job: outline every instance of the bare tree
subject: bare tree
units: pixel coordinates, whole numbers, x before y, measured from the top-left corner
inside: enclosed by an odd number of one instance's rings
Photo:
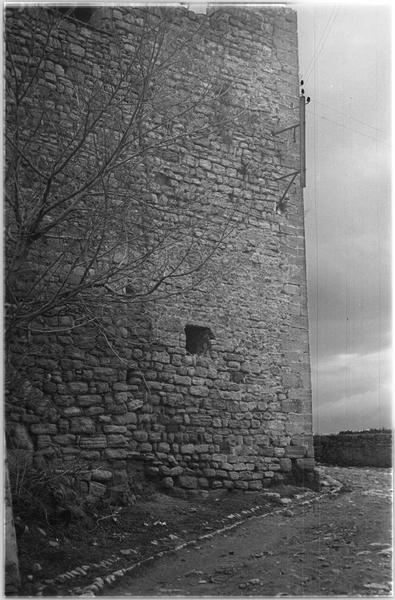
[[[114,302],[143,302],[147,299],[199,288],[200,283],[212,273],[212,259],[231,231],[232,213],[223,207],[220,220],[207,218],[218,201],[207,186],[192,184],[174,176],[176,166],[166,167],[167,161],[181,159],[192,139],[203,138],[235,118],[238,108],[230,107],[224,118],[221,102],[228,92],[227,85],[218,86],[191,50],[202,26],[197,24],[194,32],[175,31],[169,11],[158,9],[137,10],[132,41],[118,33],[116,25],[100,33],[102,46],[97,53],[92,43],[85,59],[73,56],[67,35],[71,17],[43,7],[9,11],[6,21],[6,165],[5,182],[6,216],[5,236],[6,262],[5,284],[7,329],[32,328],[37,318],[64,311],[73,312],[79,325],[97,317],[99,308]],[[28,31],[20,26],[20,19],[30,27]],[[179,72],[184,85],[177,85]]]

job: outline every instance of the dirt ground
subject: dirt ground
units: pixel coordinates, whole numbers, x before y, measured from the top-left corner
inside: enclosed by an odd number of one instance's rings
[[[40,533],[32,526],[18,542],[23,582],[22,595],[80,595],[95,578],[111,580],[111,573],[123,574],[122,570],[150,556],[163,555],[99,590],[105,596],[197,596],[356,595],[389,595],[391,575],[391,469],[323,467],[325,476],[342,482],[345,486],[339,493],[322,495],[298,488],[284,487],[274,491],[281,495],[264,496],[260,493],[229,493],[208,499],[187,500],[155,493],[144,502],[92,518],[91,523],[73,523],[66,531],[44,530]],[[243,524],[175,551],[178,546],[243,519],[249,519]]]

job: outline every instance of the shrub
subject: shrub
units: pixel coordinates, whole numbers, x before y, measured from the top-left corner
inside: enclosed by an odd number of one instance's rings
[[[44,522],[52,526],[60,525],[67,526],[73,517],[85,517],[84,507],[85,499],[79,490],[78,481],[86,470],[83,466],[77,463],[72,463],[68,465],[56,466],[52,464],[34,465],[29,453],[22,450],[11,450],[8,457],[10,481],[15,516],[24,522],[35,521]]]

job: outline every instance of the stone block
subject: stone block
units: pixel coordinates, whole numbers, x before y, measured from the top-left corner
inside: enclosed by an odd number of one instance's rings
[[[170,445],[166,442],[160,442],[158,445],[158,452],[170,453]]]
[[[181,466],[175,466],[170,469],[169,475],[173,477],[177,476],[182,474],[184,470]]]
[[[77,381],[75,382],[70,382],[69,381],[68,386],[70,393],[75,394],[83,394],[87,392],[88,392],[88,384],[85,382]]]
[[[81,448],[88,449],[99,449],[107,447],[107,440],[106,436],[102,435],[87,437],[81,436],[79,440],[79,444]]]
[[[272,447],[262,447],[259,449],[259,453],[261,456],[268,457],[273,457],[274,455],[274,448]]]
[[[127,413],[120,415],[114,415],[113,419],[112,419],[115,424],[123,425],[136,424],[137,424],[137,416],[136,414],[131,412],[127,412]]]
[[[100,415],[98,418],[98,422],[100,423],[104,423],[108,424],[112,422],[112,417],[108,415]],[[115,419],[117,417],[114,417],[114,421]]]
[[[127,444],[127,438],[124,436],[120,434],[117,434],[113,435],[108,435],[107,438],[107,443],[108,447],[125,447]]]
[[[199,454],[208,453],[209,451],[209,445],[207,444],[198,444],[194,446],[194,451]]]
[[[199,477],[198,479],[198,483],[199,487],[203,488],[207,488],[209,487],[209,483],[208,479],[203,477]]]
[[[194,445],[192,444],[184,444],[186,445],[181,445],[180,450],[181,454],[193,454],[194,452]]]
[[[76,436],[71,434],[61,434],[59,435],[54,436],[53,441],[57,444],[61,445],[62,446],[73,445],[76,439]]]
[[[84,411],[85,415],[90,416],[97,416],[102,414],[105,412],[103,407],[99,406],[92,406],[90,407],[85,409]]]
[[[170,474],[171,468],[166,465],[161,465],[159,468],[160,474],[164,476],[169,476]]]
[[[296,459],[296,465],[299,470],[307,471],[311,471],[314,469],[315,465],[315,460],[312,458],[300,458]]]
[[[191,386],[189,390],[189,393],[193,396],[201,397],[205,397],[209,395],[209,390],[207,387],[203,386]]]
[[[300,286],[292,284],[285,284],[284,289],[285,293],[291,295],[299,295],[300,293]]]
[[[148,439],[148,434],[146,431],[142,430],[135,430],[133,433],[133,439],[137,441],[138,442],[146,442]]]
[[[77,401],[79,406],[84,407],[88,407],[96,405],[99,405],[102,401],[102,397],[99,395],[93,394],[89,394],[91,395],[81,395],[77,396]]]
[[[70,417],[77,416],[81,414],[81,408],[75,406],[72,406],[64,408],[62,412],[65,417]]]
[[[152,355],[152,359],[153,361],[161,363],[166,364],[170,363],[170,358],[169,354],[165,351],[161,351],[163,352],[153,352]]]
[[[280,466],[280,470],[284,472],[290,472],[292,469],[292,460],[289,458],[280,458],[279,462]]]
[[[176,373],[173,378],[174,384],[177,385],[190,386],[192,383],[192,381],[190,377],[178,375]]]
[[[223,481],[217,480],[213,480],[211,483],[211,488],[214,489],[218,489],[223,487]]]
[[[126,459],[128,455],[128,451],[126,449],[122,448],[108,448],[104,451],[104,455],[107,459],[111,460]]]
[[[144,404],[143,400],[139,399],[130,399],[127,404],[128,411],[132,412],[141,408]]]
[[[86,451],[81,451],[80,456],[83,459],[89,461],[96,461],[100,459],[100,452],[98,451],[84,450]]]
[[[146,465],[145,467],[145,471],[146,475],[154,477],[156,477],[160,475],[160,470],[158,466]]]
[[[162,479],[160,483],[161,487],[166,488],[164,489],[169,489],[174,487],[174,482],[172,478],[173,477],[167,476]]]
[[[248,482],[248,489],[253,490],[261,490],[263,486],[262,484],[262,480],[253,480]]]
[[[103,432],[106,433],[118,434],[122,434],[127,432],[127,430],[126,426],[122,425],[104,425],[103,428]]]
[[[180,475],[178,478],[178,483],[182,488],[193,489],[197,489],[198,487],[198,481],[196,477],[194,477],[186,475]]]
[[[283,457],[285,454],[285,449],[282,447],[278,448],[274,448],[274,456],[280,458],[278,457]]]
[[[71,433],[95,433],[95,425],[92,419],[88,417],[76,417],[71,419]]]
[[[95,469],[95,470],[91,472],[91,477],[93,481],[102,482],[108,481],[112,480],[113,476],[113,472],[103,469]]]
[[[36,443],[37,449],[40,449],[45,448],[52,445],[52,440],[51,436],[45,434],[43,435],[38,435],[37,438]]]
[[[32,433],[36,435],[40,435],[47,434],[52,435],[57,433],[57,426],[54,424],[45,423],[41,423],[39,424],[32,424],[30,427],[31,434]]]
[[[123,382],[115,382],[112,387],[114,391],[119,392],[127,392],[129,387],[127,383]]]
[[[145,453],[147,452],[151,452],[152,450],[152,444],[151,444],[148,442],[143,442],[139,444],[139,447],[140,451]]]
[[[285,456],[289,458],[301,458],[305,456],[306,454],[306,448],[303,446],[287,446],[285,449]]]

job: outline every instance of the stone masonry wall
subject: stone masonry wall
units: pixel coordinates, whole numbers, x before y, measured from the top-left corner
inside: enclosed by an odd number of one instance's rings
[[[210,19],[181,9],[173,10],[173,25],[184,30],[201,21],[201,34],[192,51],[201,70],[208,58],[219,84],[232,80],[231,102],[246,112],[227,132],[217,128],[205,139],[182,141],[174,151],[157,157],[152,172],[160,175],[159,190],[183,182],[193,193],[209,183],[210,194],[218,198],[215,217],[220,225],[224,209],[233,208],[234,227],[221,257],[227,267],[216,273],[214,285],[135,308],[120,306],[106,316],[105,324],[113,339],[113,352],[95,327],[76,328],[72,314],[46,319],[46,332],[16,336],[11,355],[13,367],[25,375],[17,393],[21,403],[13,403],[6,417],[10,444],[33,452],[37,460],[84,461],[90,469],[83,488],[94,497],[105,494],[107,485],[113,490],[137,490],[143,473],[168,488],[176,486],[189,490],[223,488],[258,490],[279,481],[312,479],[313,453],[304,230],[303,198],[298,178],[288,194],[286,214],[278,214],[275,208],[285,186],[275,178],[298,166],[299,145],[290,132],[274,137],[272,130],[298,121],[299,95],[296,14],[284,8],[240,9],[223,7]],[[72,60],[93,71],[99,53],[105,53],[112,41],[96,28],[104,27],[109,9],[96,8],[91,27],[70,21],[67,32]],[[187,351],[185,326],[210,329],[210,337],[204,351]],[[113,10],[118,36],[130,36],[130,25],[140,9],[118,8]],[[52,87],[71,75],[54,64],[48,66],[47,80]],[[29,25],[22,12],[13,15],[22,34]],[[214,118],[218,118],[218,106],[212,108]]]
[[[361,432],[343,433],[328,435],[314,435],[314,446],[316,459],[325,464],[331,464],[343,466],[362,466],[385,467],[391,467],[392,463],[392,434],[389,430],[388,432]]]

